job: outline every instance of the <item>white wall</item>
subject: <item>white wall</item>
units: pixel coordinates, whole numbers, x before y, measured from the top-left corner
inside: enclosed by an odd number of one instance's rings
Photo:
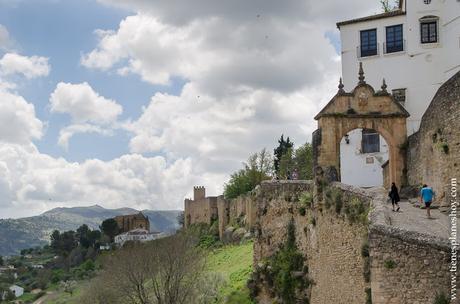
[[[8,288],[14,293],[16,297],[19,297],[23,295],[24,291],[25,290],[21,287],[16,285],[13,285]]]
[[[363,62],[366,81],[377,90],[380,88],[383,78],[385,78],[389,89],[406,88],[406,100],[405,107],[412,116],[407,119],[408,136],[418,130],[421,118],[440,85],[456,72],[460,70],[460,2],[453,0],[432,0],[431,4],[425,5],[422,0],[407,0],[407,15],[392,17],[341,26],[340,30],[342,45],[342,71],[345,88],[348,92],[355,87],[358,81],[358,71],[359,61]],[[385,27],[399,24],[403,24],[403,34],[406,41],[406,50],[402,52],[389,54],[383,54],[383,44],[386,38]],[[420,29],[419,18],[427,15],[435,15],[439,17],[438,27],[439,31],[438,37],[439,43],[432,45],[421,45],[420,40]],[[377,28],[377,39],[379,46],[379,55],[370,57],[358,58],[357,53],[357,48],[360,44],[360,30]],[[349,16],[355,18],[360,16]]]
[[[383,184],[383,177],[382,164],[388,160],[388,145],[382,136],[380,136],[380,152],[376,153],[370,153],[362,154],[361,151],[362,129],[355,129],[348,133],[349,137],[349,144],[346,145],[345,138],[342,138],[340,145],[340,166],[341,182],[346,184],[363,187],[382,186]],[[366,158],[372,158],[373,162],[370,164],[366,163]]]

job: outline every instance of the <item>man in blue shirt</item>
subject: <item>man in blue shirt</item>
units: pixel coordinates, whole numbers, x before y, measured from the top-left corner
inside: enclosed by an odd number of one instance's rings
[[[420,198],[421,203],[424,203],[427,211],[427,214],[428,218],[431,218],[430,211],[430,207],[432,203],[433,199],[434,193],[431,187],[428,187],[425,183],[422,188],[420,194],[421,195]]]

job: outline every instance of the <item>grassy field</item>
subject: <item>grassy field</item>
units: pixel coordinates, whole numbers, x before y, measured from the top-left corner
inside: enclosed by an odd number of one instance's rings
[[[249,297],[249,291],[246,286],[246,283],[252,273],[253,251],[253,246],[252,241],[243,245],[227,246],[216,249],[209,254],[207,262],[209,272],[219,274],[224,278],[226,282],[225,286],[221,289],[220,294],[221,298],[219,303],[224,303],[224,299],[228,299],[226,303],[236,303],[241,304],[252,303]]]

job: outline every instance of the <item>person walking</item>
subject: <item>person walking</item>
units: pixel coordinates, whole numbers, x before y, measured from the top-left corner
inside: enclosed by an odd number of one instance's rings
[[[389,196],[391,200],[392,206],[392,211],[398,211],[400,210],[399,201],[400,201],[400,197],[398,192],[398,188],[396,186],[394,182],[393,182],[390,189]],[[397,208],[396,210],[395,209],[395,204]]]
[[[429,187],[425,184],[424,184],[421,190],[420,195],[420,202],[425,204],[425,205],[427,212],[427,217],[430,218],[431,218],[430,209],[431,204],[432,204],[434,193],[431,187]]]

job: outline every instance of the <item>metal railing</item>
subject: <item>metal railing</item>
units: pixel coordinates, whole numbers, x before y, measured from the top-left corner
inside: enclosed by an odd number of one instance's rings
[[[379,56],[380,54],[380,43],[377,43],[375,49],[370,49],[362,50],[361,46],[357,46],[356,51],[357,49],[357,57],[360,58],[374,56]]]
[[[406,51],[406,40],[404,39],[401,44],[397,44],[393,43],[390,45],[384,42],[383,45],[383,54],[388,54],[393,53]]]

